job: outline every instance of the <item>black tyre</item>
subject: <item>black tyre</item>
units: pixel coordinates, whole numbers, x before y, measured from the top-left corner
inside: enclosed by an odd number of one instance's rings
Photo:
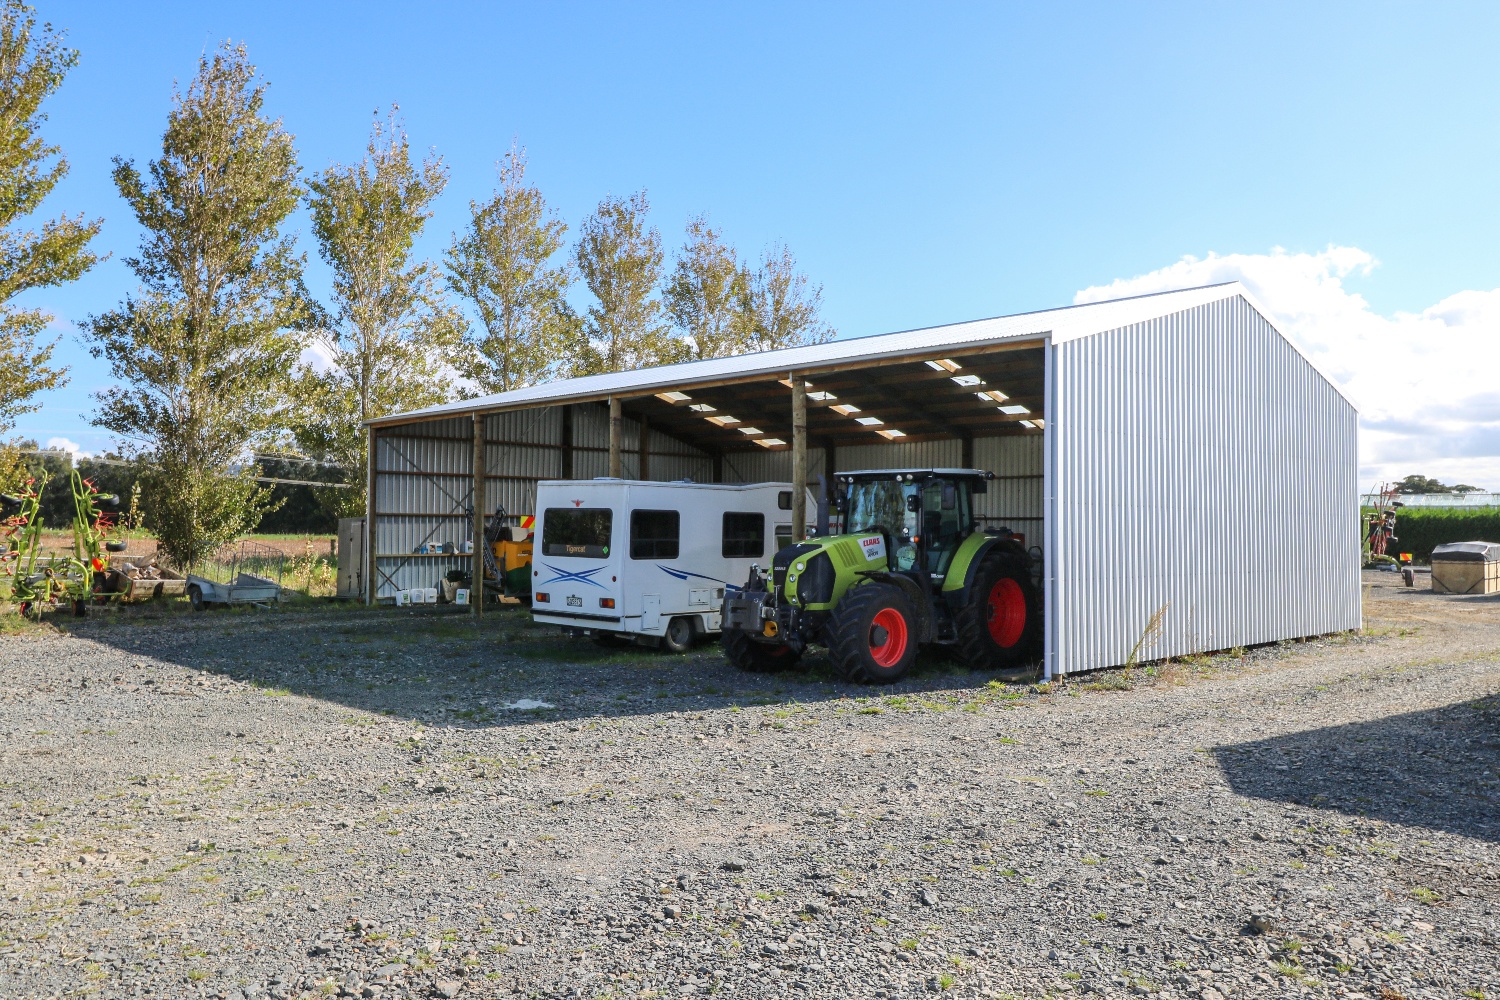
[[[208,605],[204,598],[201,588],[197,584],[188,585],[187,592],[193,610],[200,612],[204,610]]]
[[[72,601],[72,613],[74,617],[85,617],[87,614],[87,599],[76,599]]]
[[[694,619],[687,617],[674,617],[669,621],[667,629],[660,646],[663,651],[679,654],[685,653],[692,647],[697,635]]]
[[[894,585],[871,582],[857,586],[848,592],[836,607],[827,630],[830,658],[836,670],[849,680],[868,683],[892,683],[906,676],[915,660],[918,644],[917,615],[907,594]]]
[[[785,645],[771,645],[754,641],[742,630],[733,629],[722,632],[721,645],[726,659],[738,669],[749,672],[762,673],[777,672],[795,665],[800,660],[800,654]]]
[[[1040,626],[1039,602],[1028,568],[1020,557],[1002,552],[992,552],[984,557],[974,576],[967,605],[956,612],[957,652],[966,665],[975,670],[1001,670],[1018,666],[1033,652]]]

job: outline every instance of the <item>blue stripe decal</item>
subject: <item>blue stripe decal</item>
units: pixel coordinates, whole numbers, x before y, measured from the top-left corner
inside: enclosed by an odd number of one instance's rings
[[[708,576],[687,571],[670,568],[663,565],[658,567],[664,572],[678,580],[687,581],[691,578],[696,578],[705,580],[723,585],[728,586],[724,581]]]
[[[589,585],[608,590],[604,585],[592,579],[593,574],[601,572],[608,567],[597,567],[593,569],[582,571],[570,571],[543,563],[544,568],[557,575],[537,586],[548,586],[560,582],[575,582]]]

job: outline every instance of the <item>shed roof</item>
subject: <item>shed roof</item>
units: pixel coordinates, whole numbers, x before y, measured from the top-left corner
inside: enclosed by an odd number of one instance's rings
[[[1238,281],[1213,285],[785,349],[558,380],[508,392],[467,399],[368,421],[377,428],[480,412],[494,412],[620,397],[627,402],[627,414],[647,416],[655,427],[693,443],[721,451],[783,446],[790,429],[781,397],[790,391],[776,382],[794,372],[807,378],[812,392],[829,397],[810,416],[809,432],[831,443],[880,442],[881,428],[900,428],[896,436],[910,440],[1032,431],[1044,407],[1042,344],[1071,341],[1241,295],[1264,316],[1265,312]],[[946,358],[960,359],[963,371],[997,392],[996,406],[977,410],[974,404],[975,387],[923,362]],[[732,411],[740,418],[725,426],[705,424],[705,413]],[[859,414],[880,414],[885,420],[861,420]],[[833,413],[842,404],[855,413]]]

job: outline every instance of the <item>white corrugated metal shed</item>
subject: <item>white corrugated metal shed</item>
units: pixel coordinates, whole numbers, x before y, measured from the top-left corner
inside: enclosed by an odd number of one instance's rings
[[[564,380],[372,421],[372,598],[420,584],[450,563],[408,556],[414,544],[462,537],[463,510],[471,509],[472,420],[483,418],[485,493],[481,505],[527,514],[537,479],[602,476],[610,438],[605,400],[624,400],[625,476],[750,482],[790,479],[789,417],[783,380],[796,373],[906,430],[892,441],[823,408],[809,412],[809,477],[836,469],[957,466],[988,468],[1001,476],[979,514],[1024,532],[1043,548],[1048,675],[1357,628],[1360,624],[1356,414],[1352,404],[1272,322],[1242,285],[1225,284],[756,354]],[[1027,412],[998,414],[923,361],[956,357]],[[709,425],[682,404],[689,400],[733,408],[756,437]]]

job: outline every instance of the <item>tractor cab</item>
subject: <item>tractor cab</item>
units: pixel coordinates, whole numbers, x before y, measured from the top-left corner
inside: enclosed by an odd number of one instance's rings
[[[843,521],[843,533],[884,532],[890,543],[889,569],[897,572],[911,573],[940,587],[963,540],[975,531],[972,496],[984,493],[992,474],[971,470],[942,469],[938,470],[896,470],[847,473],[837,476],[838,492],[834,503]]]
[[[767,575],[754,566],[744,586],[727,588],[721,612],[725,655],[743,670],[775,670],[796,661],[810,645],[826,646],[836,669],[850,679],[889,683],[909,671],[919,644],[951,645],[975,669],[998,669],[1016,665],[1032,653],[1040,628],[1040,601],[1031,577],[1032,561],[1020,538],[1005,528],[979,530],[972,498],[985,492],[992,473],[968,469],[903,469],[844,473],[835,477],[837,525],[824,524],[815,537],[779,549]]]

